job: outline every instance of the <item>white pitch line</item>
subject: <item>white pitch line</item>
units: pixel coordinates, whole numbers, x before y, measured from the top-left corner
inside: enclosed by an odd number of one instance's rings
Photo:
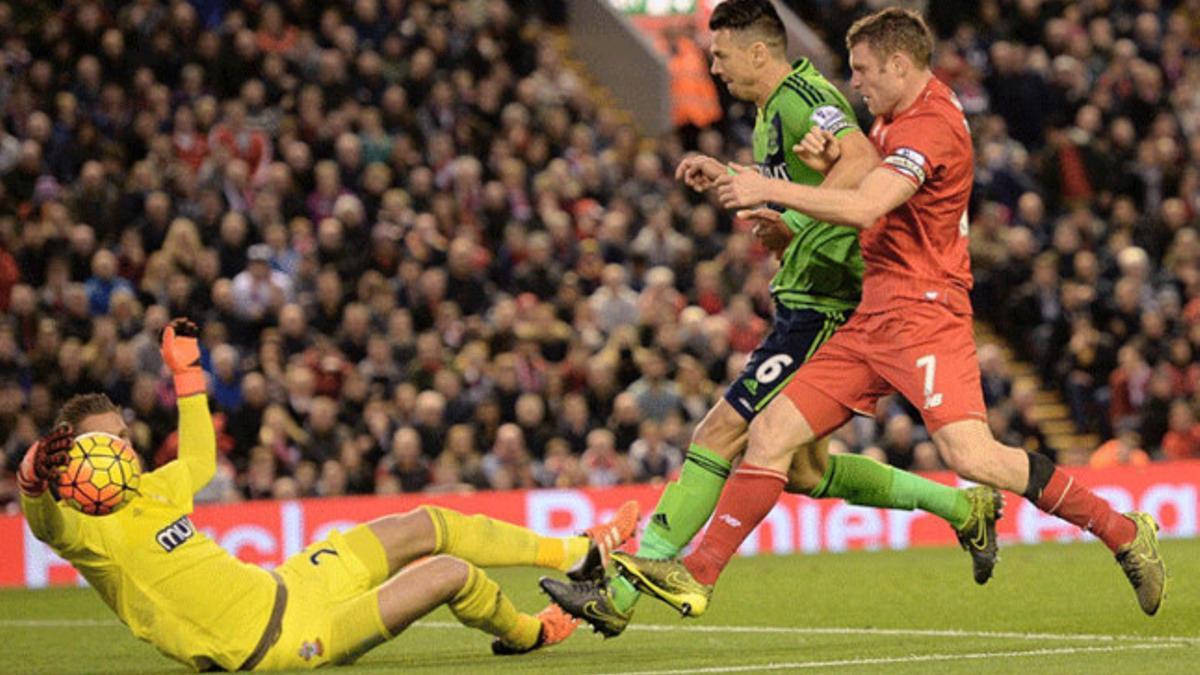
[[[32,627],[36,628],[45,627],[95,627],[122,626],[120,622],[112,620],[90,619],[31,619],[27,620],[15,619],[13,620],[0,620],[0,627]]]
[[[1009,652],[978,652],[974,653],[914,655],[902,657],[888,657],[762,664],[755,665],[639,671],[614,673],[600,675],[680,675],[694,673],[727,673],[826,668],[946,661],[991,659],[1038,656],[1069,655],[1092,653],[1104,653],[1133,650],[1181,648],[1180,644],[1134,644],[1108,647],[1070,647]]]
[[[1183,645],[1194,645],[1200,643],[1200,636],[1157,636],[1039,633],[958,630],[952,629],[901,629],[846,627],[802,627],[703,625],[635,624],[629,630],[645,632],[669,632],[727,634],[764,634],[929,637],[1026,640],[1035,641],[1070,641],[1156,643]],[[0,619],[0,627],[50,628],[55,627],[105,627],[122,625],[119,621],[100,619]],[[457,622],[424,621],[413,624],[410,628],[447,629],[466,628]]]
[[[632,629],[656,632],[681,631],[707,633],[744,633],[818,635],[870,635],[879,636],[1005,639],[1041,641],[1050,640],[1077,641],[1102,641],[1156,642],[1190,644],[1200,643],[1200,636],[1160,636],[1073,634],[990,631],[972,631],[952,629],[901,629],[846,627],[782,627],[760,626],[697,626],[653,624],[631,626]]]
[[[634,624],[628,630],[651,632],[673,632],[749,634],[838,635],[854,635],[908,637],[935,637],[1026,640],[1036,641],[1059,640],[1065,641],[1162,643],[1188,645],[1200,643],[1200,636],[1153,636],[1039,633],[920,629],[897,629],[842,627],[790,627],[698,625]],[[430,621],[413,624],[410,628],[463,628],[459,623]]]

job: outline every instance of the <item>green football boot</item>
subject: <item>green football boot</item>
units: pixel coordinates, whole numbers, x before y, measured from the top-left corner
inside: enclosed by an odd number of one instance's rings
[[[698,582],[680,560],[654,560],[633,556],[617,551],[611,558],[620,573],[628,579],[641,591],[656,597],[675,608],[684,616],[698,617],[706,611],[714,587]]]
[[[1158,610],[1165,595],[1166,577],[1165,564],[1159,554],[1158,525],[1150,514],[1140,512],[1131,512],[1124,515],[1135,522],[1137,530],[1134,540],[1116,552],[1116,560],[1135,589],[1141,609],[1148,615],[1154,615]]]
[[[966,523],[955,532],[962,548],[970,553],[972,558],[974,578],[977,584],[985,584],[991,577],[998,558],[998,548],[996,532],[996,523],[1002,515],[1003,497],[999,491],[991,487],[975,486],[965,491],[972,508]]]

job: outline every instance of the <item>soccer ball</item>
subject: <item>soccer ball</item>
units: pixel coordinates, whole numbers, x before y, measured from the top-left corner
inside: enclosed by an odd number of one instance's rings
[[[69,460],[58,476],[57,487],[59,498],[72,508],[89,515],[100,516],[118,511],[136,495],[140,484],[140,463],[130,444],[121,438],[104,432],[93,432],[77,436],[69,452]]]

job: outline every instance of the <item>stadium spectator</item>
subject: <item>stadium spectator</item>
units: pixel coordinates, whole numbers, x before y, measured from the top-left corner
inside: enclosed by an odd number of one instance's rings
[[[1110,440],[1103,444],[1092,453],[1089,464],[1092,468],[1106,468],[1118,466],[1144,466],[1150,462],[1150,456],[1140,448],[1140,439],[1137,433],[1132,431],[1121,432],[1117,438]]]
[[[141,452],[154,455],[165,438],[171,401],[158,388],[157,333],[173,313],[203,314],[214,405],[227,415],[237,490],[243,498],[425,488],[391,470],[395,432],[416,431],[428,483],[440,490],[556,484],[622,481],[656,477],[672,462],[642,447],[686,446],[688,431],[766,328],[772,258],[730,216],[668,180],[691,138],[708,154],[736,158],[750,127],[736,115],[696,134],[644,140],[605,102],[592,101],[528,3],[493,2],[478,15],[453,2],[415,2],[401,22],[370,2],[338,12],[295,12],[289,3],[232,3],[213,15],[155,0],[139,12],[57,14],[63,31],[43,34],[33,23],[12,25],[10,43],[28,58],[11,60],[0,129],[0,378],[11,409],[0,416],[4,447],[20,447],[47,422],[43,413],[86,382],[139,412]],[[1136,430],[1151,457],[1195,457],[1200,338],[1200,74],[1188,2],[1165,2],[1153,13],[1132,5],[1043,4],[1038,21],[982,21],[980,10],[931,7],[942,36],[936,65],[964,102],[976,140],[977,175],[970,225],[978,310],[1048,387],[1061,390],[1076,430],[1110,437]],[[993,349],[980,348],[995,433],[1011,444],[1055,452],[1035,421],[1036,390],[1009,375]],[[882,446],[898,434],[900,407],[838,436],[850,452]],[[840,51],[840,33],[867,4],[854,0],[803,7]],[[74,40],[82,14],[97,24],[87,40]],[[611,456],[603,439],[588,434],[604,424],[614,433]],[[332,437],[322,395],[337,401]],[[658,421],[660,440],[642,433],[645,420]],[[896,459],[923,467],[915,452]]]

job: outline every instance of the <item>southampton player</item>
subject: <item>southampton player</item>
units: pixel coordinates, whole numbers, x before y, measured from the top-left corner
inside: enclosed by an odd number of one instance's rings
[[[731,461],[745,450],[748,426],[792,378],[797,369],[845,322],[859,300],[863,265],[854,228],[831,225],[790,209],[757,233],[769,243],[781,242],[781,268],[772,282],[775,310],[772,331],[750,356],[748,364],[696,428],[680,477],[666,487],[640,542],[639,555],[661,559],[675,557],[710,518],[731,469]],[[712,31],[712,73],[724,80],[733,96],[758,104],[753,151],[761,173],[808,185],[852,186],[878,164],[878,155],[858,126],[849,102],[806,60],[788,63],[784,27],[769,0],[728,0],[715,8],[709,24]],[[824,444],[813,444],[793,457],[790,489],[823,498],[842,498],[854,504],[903,509],[921,508],[942,517],[953,526],[974,558],[976,580],[983,584],[990,576],[995,559],[994,523],[999,514],[999,493],[988,488],[957,490],[856,455],[827,455]],[[609,637],[624,630],[639,594],[626,578],[616,578],[606,586],[601,572],[598,580],[569,583],[547,578],[542,586],[558,604]],[[839,138],[846,154],[827,178],[807,166],[791,151],[812,128]],[[681,162],[676,175],[696,190],[707,190],[731,170],[712,157],[692,156]]]
[[[950,468],[964,478],[1021,494],[1040,509],[1090,531],[1109,547],[1135,589],[1142,611],[1152,615],[1160,608],[1166,569],[1159,555],[1155,521],[1146,513],[1118,514],[1108,503],[1059,470],[1045,456],[1002,445],[993,438],[987,425],[972,331],[972,310],[968,294],[972,284],[967,246],[967,209],[973,178],[973,147],[963,112],[950,88],[931,73],[929,63],[934,40],[918,14],[892,7],[859,20],[847,35],[855,90],[861,93],[876,120],[869,136],[884,160],[854,189],[813,188],[745,173],[718,179],[718,194],[726,207],[752,207],[769,201],[859,229],[865,266],[863,299],[855,315],[835,334],[752,423],[744,462],[723,493],[714,520],[698,549],[682,561],[666,562],[614,555],[616,566],[640,585],[683,612],[703,613],[716,579],[741,542],[768,513],[783,489],[794,449],[843,425],[855,413],[867,414],[880,396],[896,390],[918,407],[940,453]],[[808,141],[811,148],[843,144],[817,131]],[[779,217],[762,208],[742,215],[770,223]],[[832,148],[820,159],[833,160],[839,151]]]
[[[162,354],[173,372],[180,418],[178,459],[141,476],[139,495],[117,512],[103,517],[86,516],[55,501],[48,487],[77,433],[104,432],[128,439],[128,429],[118,409],[102,394],[81,394],[63,405],[59,427],[28,450],[18,474],[23,509],[32,532],[74,566],[132,631],[170,657],[199,670],[264,670],[307,668],[350,662],[444,603],[463,624],[491,633],[495,653],[521,653],[560,641],[573,631],[576,622],[554,605],[536,616],[521,613],[479,567],[529,565],[565,571],[589,551],[589,536],[606,548],[618,545],[632,534],[638,517],[635,502],[623,505],[613,523],[594,527],[586,537],[547,538],[511,524],[428,505],[402,515],[384,517],[311,545],[272,571],[239,561],[190,523],[193,496],[215,473],[216,445],[193,323],[177,319],[163,333]]]

